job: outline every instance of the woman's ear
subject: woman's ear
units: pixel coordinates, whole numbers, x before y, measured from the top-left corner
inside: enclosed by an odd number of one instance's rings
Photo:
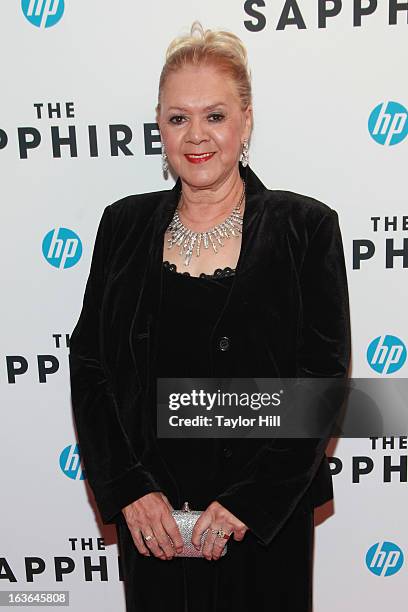
[[[244,113],[245,117],[244,126],[244,139],[249,140],[251,135],[253,124],[253,109],[252,105],[249,104],[245,110]]]
[[[160,109],[159,105],[156,105],[155,111],[156,115],[156,122],[158,125],[160,131]]]

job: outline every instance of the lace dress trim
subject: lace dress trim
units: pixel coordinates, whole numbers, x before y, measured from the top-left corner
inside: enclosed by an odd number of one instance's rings
[[[228,267],[222,268],[218,268],[211,274],[203,273],[205,272],[200,273],[199,278],[218,278],[232,276],[235,274],[235,269]],[[177,271],[177,265],[169,262],[170,261],[163,261],[164,268],[170,271],[175,273],[180,274],[187,276],[192,276],[188,271],[183,272]]]

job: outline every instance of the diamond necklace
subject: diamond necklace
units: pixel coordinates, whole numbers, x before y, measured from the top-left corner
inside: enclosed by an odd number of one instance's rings
[[[195,232],[185,226],[182,222],[179,215],[177,208],[167,229],[171,232],[171,238],[168,238],[168,249],[171,249],[174,244],[181,246],[179,254],[185,256],[184,264],[188,266],[192,257],[194,248],[196,248],[196,255],[199,257],[201,242],[207,250],[210,243],[215,253],[218,253],[216,241],[220,246],[224,246],[222,238],[238,237],[242,231],[243,217],[239,214],[241,206],[245,196],[245,181],[242,179],[243,187],[242,193],[238,203],[228,217],[222,222],[203,232]]]

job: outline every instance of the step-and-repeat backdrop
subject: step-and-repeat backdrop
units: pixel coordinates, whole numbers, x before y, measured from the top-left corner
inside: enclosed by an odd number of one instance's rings
[[[82,470],[71,413],[67,343],[80,311],[97,226],[104,206],[128,194],[172,188],[174,180],[163,178],[155,114],[158,80],[167,45],[174,36],[187,32],[196,18],[207,28],[225,28],[237,33],[247,45],[252,71],[255,123],[250,150],[250,165],[269,188],[294,191],[318,198],[338,211],[343,236],[350,289],[354,377],[406,377],[407,313],[408,217],[406,178],[408,155],[408,76],[408,3],[401,0],[266,0],[115,2],[96,0],[5,0],[0,5],[0,106],[1,282],[0,591],[70,591],[70,607],[74,612],[126,610],[114,528],[101,524]],[[404,610],[406,598],[408,539],[407,520],[407,436],[333,440],[328,450],[334,477],[335,502],[317,510],[314,578],[315,612]],[[52,608],[59,603],[55,597],[48,602]]]

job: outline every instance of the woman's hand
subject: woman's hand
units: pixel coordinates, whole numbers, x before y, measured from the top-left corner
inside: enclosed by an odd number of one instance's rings
[[[146,556],[150,556],[150,551],[155,556],[161,559],[172,559],[176,553],[181,553],[183,549],[183,541],[177,524],[171,513],[173,509],[166,496],[161,492],[152,492],[141,497],[122,509],[124,515],[136,546],[140,553]],[[154,537],[146,541],[142,536],[153,535]]]
[[[234,540],[241,541],[244,537],[248,527],[234,515],[218,502],[214,500],[200,516],[195,525],[192,534],[192,543],[198,550],[200,547],[201,536],[208,527],[210,531],[206,534],[203,547],[203,554],[206,559],[219,559],[223,549],[228,540],[211,533],[211,529],[223,529],[227,534],[234,533]]]

